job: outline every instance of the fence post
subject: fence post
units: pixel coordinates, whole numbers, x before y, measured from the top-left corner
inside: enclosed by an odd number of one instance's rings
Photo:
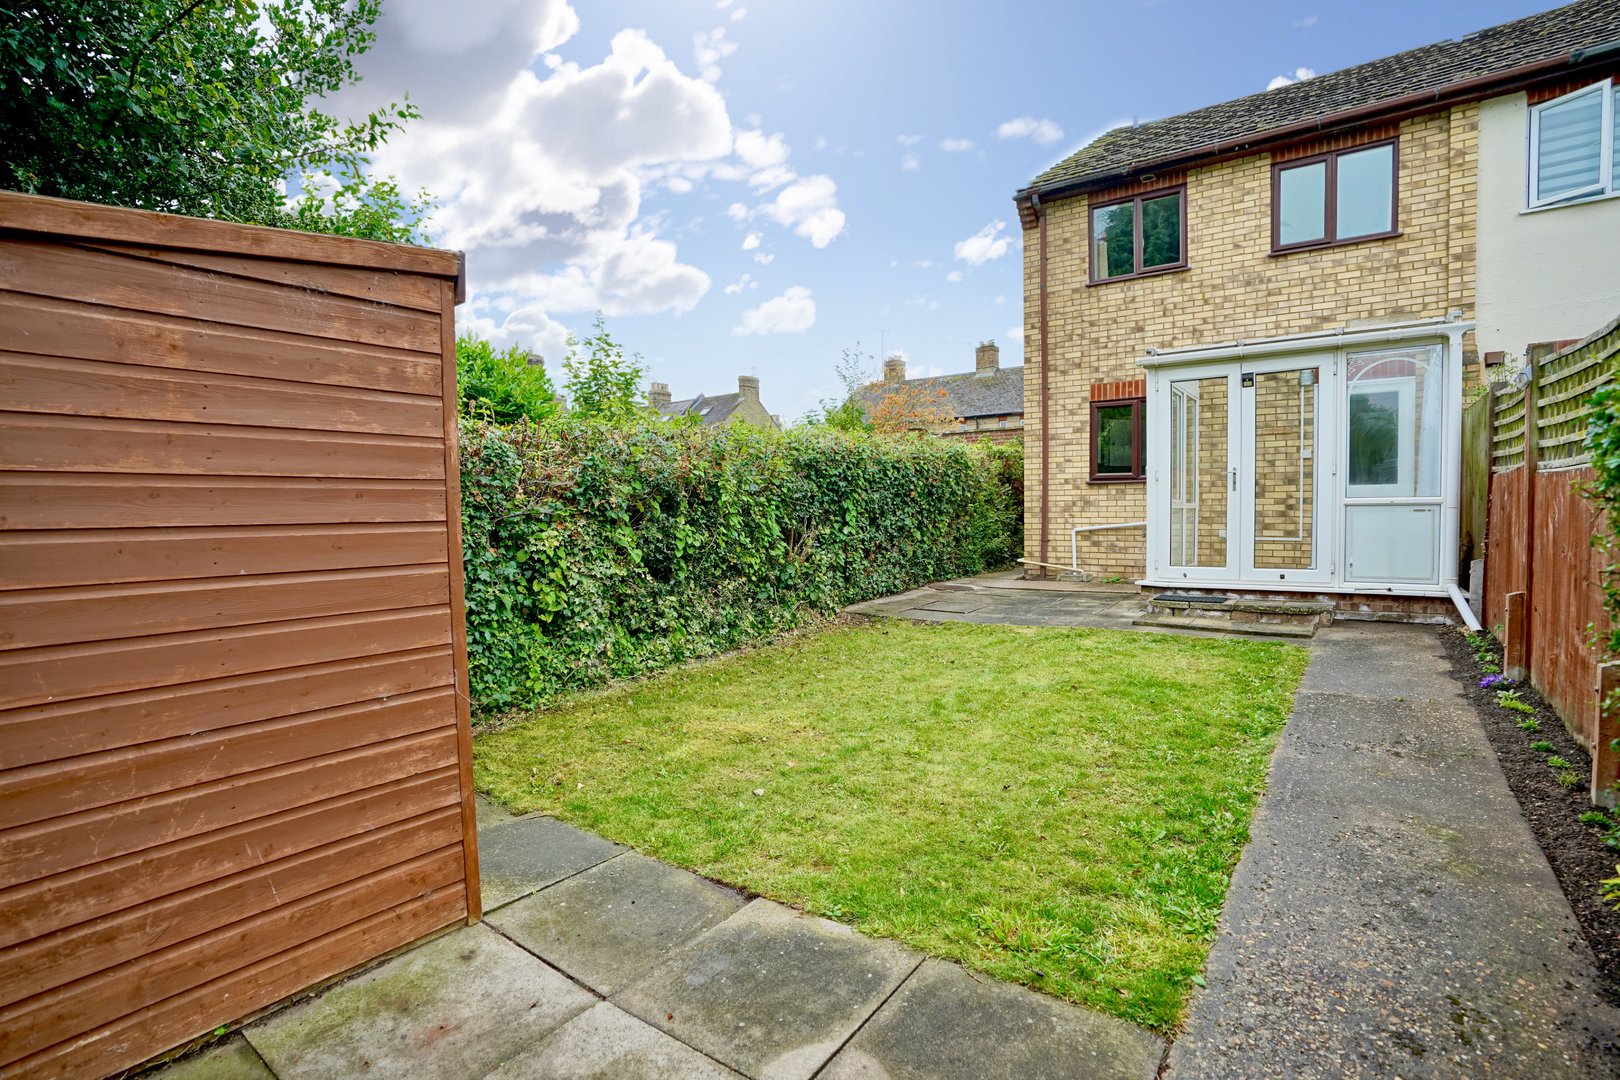
[[[1608,662],[1599,665],[1597,716],[1597,724],[1592,747],[1591,801],[1593,805],[1614,808],[1617,803],[1616,781],[1620,776],[1620,754],[1611,747],[1618,733],[1612,729],[1610,703],[1620,689],[1620,662]]]
[[[1527,658],[1528,593],[1522,592],[1511,592],[1506,595],[1503,629],[1503,644],[1504,650],[1503,675],[1516,682],[1525,681],[1527,674]]]
[[[1533,675],[1534,669],[1533,610],[1535,598],[1535,568],[1537,543],[1536,485],[1538,463],[1537,400],[1538,362],[1530,353],[1527,357],[1528,380],[1524,390],[1523,474],[1525,515],[1525,566],[1521,642],[1522,675],[1513,676],[1534,682]]]

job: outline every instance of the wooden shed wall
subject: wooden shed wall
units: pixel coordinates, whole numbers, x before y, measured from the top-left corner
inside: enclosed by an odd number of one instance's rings
[[[457,255],[0,194],[0,1074],[99,1076],[130,1066],[477,912],[455,436],[453,316]]]

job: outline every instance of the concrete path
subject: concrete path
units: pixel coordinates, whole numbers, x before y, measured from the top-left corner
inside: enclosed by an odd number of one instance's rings
[[[1146,613],[1139,591],[1132,585],[1091,585],[1021,580],[1013,570],[932,585],[872,601],[850,605],[845,613],[878,616],[903,617],[923,621],[956,621],[987,624],[1067,627],[1092,627],[1134,630],[1132,620]]]
[[[762,899],[749,898],[546,817],[515,818],[481,804],[490,819],[479,831],[487,912],[483,924],[458,929],[255,1023],[210,1051],[164,1070],[162,1080],[310,1080],[356,1076],[518,1080],[522,1078],[845,1080],[1152,1078],[1162,1062],[1164,1041],[1133,1026],[960,968]]]
[[[1290,1077],[1588,1077],[1616,1075],[1615,1039],[1620,1017],[1596,995],[1592,961],[1567,902],[1520,812],[1472,708],[1457,690],[1436,631],[1420,627],[1341,623],[1318,634],[1292,717],[1282,737],[1247,849],[1237,869],[1200,993],[1167,1061],[1171,1080]]]

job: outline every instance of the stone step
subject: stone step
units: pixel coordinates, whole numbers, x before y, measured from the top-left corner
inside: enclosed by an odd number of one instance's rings
[[[1147,628],[1164,628],[1197,630],[1230,635],[1259,636],[1295,639],[1308,639],[1313,637],[1318,627],[1315,623],[1236,622],[1229,619],[1192,616],[1180,616],[1160,613],[1145,615],[1132,620],[1132,625]]]

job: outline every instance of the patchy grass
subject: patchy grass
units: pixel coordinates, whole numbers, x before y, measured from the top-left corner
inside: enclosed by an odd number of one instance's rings
[[[478,787],[517,811],[541,810],[667,861],[970,966],[1164,1031],[1179,1022],[1187,989],[1202,968],[1234,865],[1307,655],[1290,645],[1103,631],[884,621],[835,629],[679,671],[541,712],[520,726],[478,738],[474,755]]]

